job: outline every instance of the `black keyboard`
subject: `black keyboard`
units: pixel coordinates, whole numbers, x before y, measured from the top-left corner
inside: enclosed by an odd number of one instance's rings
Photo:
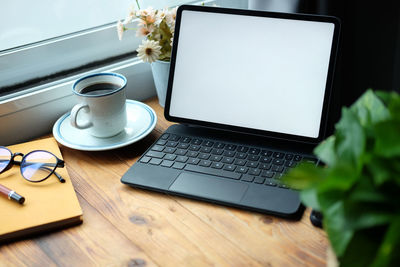
[[[317,159],[309,157],[306,158],[298,154],[279,151],[265,148],[244,146],[230,143],[218,142],[210,140],[172,134],[163,134],[151,148],[140,158],[140,162],[146,164],[158,165],[167,168],[172,168],[194,172],[203,173],[250,183],[264,184],[270,186],[277,186],[283,188],[289,188],[289,186],[283,183],[281,179],[283,175],[303,160],[316,164]]]

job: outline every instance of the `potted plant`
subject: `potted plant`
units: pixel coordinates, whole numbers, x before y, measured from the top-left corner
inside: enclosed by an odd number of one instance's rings
[[[118,21],[117,26],[118,36],[121,41],[124,31],[131,30],[136,30],[136,35],[140,37],[146,37],[136,51],[138,52],[138,56],[143,62],[147,62],[151,64],[152,71],[160,106],[165,106],[166,91],[169,73],[169,64],[171,55],[172,43],[174,33],[176,13],[177,8],[156,10],[151,7],[141,10],[138,0],[136,0],[138,11],[133,6],[124,22]],[[136,28],[127,27],[131,22],[137,19],[139,21]]]
[[[335,125],[335,133],[314,149],[316,156],[327,166],[316,166],[303,163],[287,174],[286,181],[301,190],[300,195],[304,204],[323,213],[323,227],[327,234],[332,248],[336,256],[340,266],[400,266],[400,97],[396,92],[387,93],[368,90],[349,108],[343,108],[341,120]]]

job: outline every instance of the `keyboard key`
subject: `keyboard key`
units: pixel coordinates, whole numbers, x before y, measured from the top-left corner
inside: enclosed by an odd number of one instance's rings
[[[255,177],[254,182],[254,183],[259,184],[264,184],[265,180],[265,178],[259,177]]]
[[[170,147],[165,147],[163,151],[163,152],[171,154],[175,152],[176,150],[176,148]]]
[[[294,157],[294,161],[301,161],[302,157],[299,155],[295,155]]]
[[[246,165],[247,167],[256,168],[257,168],[259,163],[255,161],[248,161]]]
[[[265,170],[269,170],[271,168],[271,164],[269,163],[260,163],[260,165],[258,167],[261,169]]]
[[[200,145],[202,142],[202,140],[198,139],[193,139],[191,142],[191,144],[196,145]]]
[[[222,157],[223,156],[215,155],[211,155],[209,159],[209,160],[213,161],[217,161],[217,162],[221,161]]]
[[[189,150],[194,151],[199,151],[201,147],[198,145],[190,145],[189,148]]]
[[[236,158],[241,159],[245,159],[247,156],[247,154],[245,153],[240,152],[236,154]]]
[[[176,162],[178,162],[185,163],[188,159],[188,157],[186,156],[179,156],[176,158]]]
[[[187,137],[183,137],[181,140],[182,143],[189,143],[191,140],[191,138]]]
[[[199,159],[193,158],[189,158],[189,161],[188,159],[187,164],[197,165],[200,161]]]
[[[232,144],[227,144],[225,148],[225,150],[234,151],[235,150],[237,146]]]
[[[210,157],[210,154],[202,153],[200,153],[198,157],[199,159],[206,160]]]
[[[265,185],[272,186],[277,186],[277,183],[272,180],[267,180],[265,183]]]
[[[186,155],[186,156],[195,158],[200,154],[197,152],[193,151],[189,151]]]
[[[166,167],[171,167],[172,166],[174,162],[169,160],[163,160],[161,164],[161,166]]]
[[[234,158],[228,157],[223,157],[222,161],[223,163],[232,164],[234,162]]]
[[[140,159],[140,162],[144,163],[148,163],[151,159],[150,157],[144,156]]]
[[[260,153],[260,149],[254,148],[250,148],[248,153],[252,155],[258,155]]]
[[[154,158],[158,158],[160,159],[164,157],[165,155],[166,154],[162,152],[150,151],[146,153],[146,156]]]
[[[165,155],[164,159],[167,160],[175,160],[175,159],[177,156],[173,154],[169,154]]]
[[[185,170],[201,173],[208,174],[231,179],[239,180],[241,176],[241,174],[235,172],[225,171],[220,169],[216,169],[204,167],[197,166],[191,165],[186,165]]]
[[[168,141],[164,140],[160,139],[161,140],[158,140],[156,144],[164,146],[167,142]]]
[[[235,156],[236,152],[232,151],[228,151],[226,150],[223,155],[227,157],[234,157]]]
[[[149,164],[155,165],[159,165],[160,164],[162,160],[157,158],[152,158],[149,162]]]
[[[154,151],[160,152],[164,150],[165,147],[160,145],[155,145],[151,147],[151,150]]]
[[[282,173],[284,168],[282,167],[284,166],[281,166],[273,165],[271,169],[271,171]]]
[[[176,147],[178,144],[178,142],[172,141],[168,141],[166,144],[166,146],[171,147]]]
[[[220,169],[222,168],[224,164],[219,162],[214,162],[213,164],[212,162],[211,168]]]
[[[255,177],[250,175],[243,175],[241,180],[247,182],[253,182],[253,181]]]
[[[279,159],[283,159],[285,156],[285,154],[281,152],[274,152],[273,155],[273,157]]]
[[[213,150],[212,148],[211,154],[218,155],[222,155],[224,151],[225,150],[221,149],[214,148]]]
[[[176,162],[172,165],[172,168],[178,169],[182,169],[186,166],[185,165],[184,163]]]
[[[227,164],[229,165],[225,165],[224,170],[230,171],[234,171],[236,167],[235,165]]]
[[[264,157],[264,156],[260,158],[260,162],[265,163],[269,163],[273,160],[272,159],[271,157]]]
[[[286,161],[284,165],[287,167],[294,168],[296,166],[296,162],[290,161]]]
[[[248,155],[247,159],[253,161],[257,161],[261,158],[259,156],[255,155]]]
[[[187,150],[183,149],[177,149],[175,153],[177,155],[184,156],[187,152]]]
[[[283,159],[275,158],[272,162],[272,164],[277,165],[283,165],[284,164],[284,160]]]
[[[178,141],[180,138],[180,136],[172,134],[169,138],[170,141]]]
[[[211,161],[207,160],[201,160],[199,164],[201,166],[208,167],[213,163]]]
[[[285,159],[290,161],[291,160],[292,160],[294,156],[292,155],[294,154],[286,154]]]
[[[209,141],[204,141],[203,145],[207,147],[212,147],[214,143],[215,142]]]
[[[238,146],[237,151],[242,153],[246,153],[248,150],[248,148],[243,146]]]
[[[236,165],[243,166],[246,164],[246,160],[238,159],[236,159],[235,162]]]
[[[189,146],[189,144],[187,143],[179,143],[177,147],[181,149],[187,149]]]
[[[272,151],[264,150],[261,151],[261,156],[268,157],[270,157],[272,155]]]
[[[223,149],[225,146],[225,144],[218,142],[216,142],[213,147],[219,149]]]
[[[248,169],[247,167],[243,167],[239,166],[236,168],[236,172],[241,173],[247,173]]]
[[[269,171],[262,171],[261,174],[262,177],[271,178],[275,175],[275,172]]]
[[[202,147],[201,147],[200,151],[204,153],[210,153],[212,149],[211,147],[204,146]]]
[[[169,138],[169,134],[163,134],[160,139],[165,140],[167,140]]]
[[[262,170],[258,169],[250,168],[248,174],[251,175],[257,176],[260,175],[261,171]]]

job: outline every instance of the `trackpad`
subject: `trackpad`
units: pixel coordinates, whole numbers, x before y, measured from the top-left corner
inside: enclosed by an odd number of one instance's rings
[[[248,187],[248,185],[235,182],[225,178],[214,177],[206,175],[184,172],[179,175],[175,181],[170,187],[170,191],[185,194],[211,199],[227,202],[234,202],[238,203],[242,198]]]

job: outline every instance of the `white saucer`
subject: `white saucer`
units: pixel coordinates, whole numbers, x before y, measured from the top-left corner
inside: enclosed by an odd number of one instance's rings
[[[115,149],[121,147],[131,144],[140,140],[149,134],[154,128],[157,121],[157,117],[153,109],[144,103],[132,100],[127,100],[126,103],[128,121],[124,131],[114,136],[107,138],[98,138],[91,135],[85,130],[81,130],[73,127],[70,123],[70,111],[59,118],[53,127],[53,134],[56,140],[63,145],[74,149],[86,151],[99,151]]]

